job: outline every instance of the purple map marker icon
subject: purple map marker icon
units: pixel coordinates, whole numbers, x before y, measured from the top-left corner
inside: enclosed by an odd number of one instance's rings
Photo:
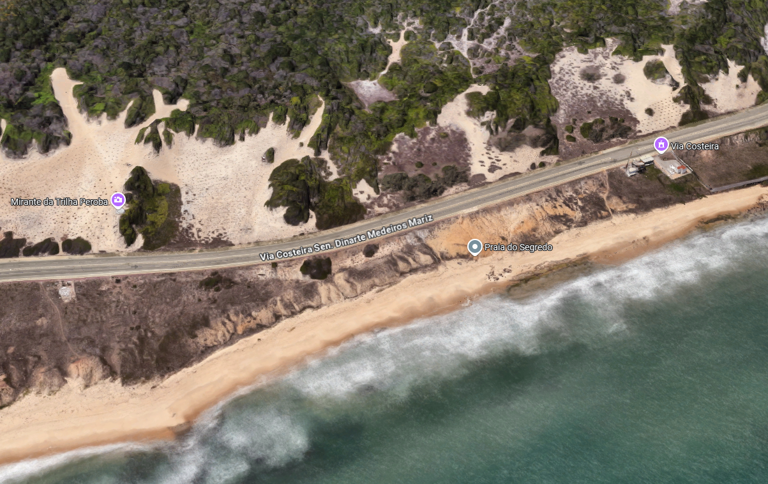
[[[654,142],[654,147],[659,154],[662,154],[668,149],[669,145],[669,141],[664,137],[658,137]]]
[[[118,210],[122,209],[126,202],[126,198],[125,195],[119,192],[117,192],[112,195],[110,200],[112,205]]]

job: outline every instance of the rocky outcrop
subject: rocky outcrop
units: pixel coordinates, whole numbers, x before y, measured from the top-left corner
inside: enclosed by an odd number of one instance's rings
[[[300,271],[303,260],[287,261],[208,273],[194,272],[105,278],[77,281],[3,284],[0,293],[0,406],[7,405],[27,390],[51,395],[65,384],[64,374],[71,384],[84,388],[114,377],[126,385],[168,375],[202,360],[212,352],[306,310],[326,306],[395,284],[411,273],[435,270],[447,259],[467,258],[466,241],[475,237],[519,243],[541,243],[567,229],[610,217],[622,211],[637,211],[671,203],[664,185],[642,178],[634,193],[626,188],[626,175],[606,176],[601,174],[524,197],[495,208],[471,213],[444,222],[377,241],[378,250],[366,252],[363,244],[326,254],[332,261],[332,271],[324,280],[312,279]],[[63,286],[78,296],[66,303],[58,296]]]
[[[67,377],[75,382],[84,389],[110,376],[110,369],[104,364],[100,358],[93,356],[86,356],[76,360],[69,365],[67,369]]]
[[[30,380],[30,387],[36,393],[48,396],[57,392],[60,388],[64,386],[66,382],[61,373],[56,368],[47,366],[42,366],[35,369],[32,374]]]

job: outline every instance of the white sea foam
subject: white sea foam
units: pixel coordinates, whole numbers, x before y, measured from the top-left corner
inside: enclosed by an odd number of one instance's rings
[[[499,296],[481,299],[450,314],[421,320],[409,325],[363,335],[337,347],[276,382],[256,391],[244,404],[222,403],[204,414],[189,435],[175,443],[154,446],[120,445],[96,448],[0,467],[0,482],[17,482],[33,474],[43,473],[76,460],[107,453],[161,451],[167,454],[168,462],[149,482],[176,483],[216,483],[239,482],[255,466],[277,468],[301,459],[311,447],[312,425],[297,408],[314,408],[333,412],[341,400],[352,402],[374,393],[377,400],[407,397],[419,384],[458,377],[470,371],[473,363],[502,354],[533,355],[572,343],[587,345],[602,344],[610,337],[631,337],[633,328],[624,318],[624,308],[631,302],[684,297],[690,288],[745,264],[767,266],[768,218],[726,227],[680,241],[618,267],[604,269],[562,284],[523,301],[515,301]]]
[[[142,452],[150,452],[157,449],[158,445],[130,443],[122,443],[96,447],[90,447],[42,458],[32,459],[22,461],[0,467],[0,484],[20,482],[35,475],[45,473],[51,470],[73,462],[107,454],[115,455]]]

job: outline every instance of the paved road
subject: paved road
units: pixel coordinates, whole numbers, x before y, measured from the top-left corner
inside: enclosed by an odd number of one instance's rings
[[[149,254],[107,255],[15,259],[0,261],[0,282],[32,280],[56,280],[115,275],[186,271],[250,265],[261,262],[260,253],[282,251],[318,243],[332,243],[334,239],[351,237],[390,224],[401,223],[413,217],[431,214],[436,221],[472,211],[600,172],[605,169],[624,164],[627,158],[652,153],[654,138],[639,140],[554,167],[530,172],[525,175],[436,200],[404,210],[387,214],[350,225],[285,241],[214,250]],[[768,124],[768,104],[690,127],[668,131],[665,135],[671,142],[703,142]]]

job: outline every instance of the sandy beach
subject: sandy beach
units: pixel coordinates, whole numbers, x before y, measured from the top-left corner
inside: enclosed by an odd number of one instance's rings
[[[238,390],[278,374],[354,336],[379,327],[403,324],[418,318],[447,311],[476,297],[501,289],[520,276],[542,271],[553,265],[589,257],[600,262],[617,262],[637,255],[688,233],[702,221],[721,215],[741,213],[766,200],[768,187],[752,187],[638,215],[619,215],[607,220],[564,232],[549,241],[555,248],[552,252],[523,253],[485,252],[476,259],[455,259],[439,265],[437,270],[408,276],[393,286],[314,311],[307,311],[213,354],[203,361],[164,380],[124,388],[118,382],[102,382],[86,389],[71,382],[53,396],[29,395],[0,412],[0,462],[10,462],[82,447],[123,441],[171,438],[204,411]],[[425,240],[435,250],[449,255],[464,254],[466,241],[470,236],[489,242],[504,234],[509,235],[514,208],[465,215],[435,227]]]

